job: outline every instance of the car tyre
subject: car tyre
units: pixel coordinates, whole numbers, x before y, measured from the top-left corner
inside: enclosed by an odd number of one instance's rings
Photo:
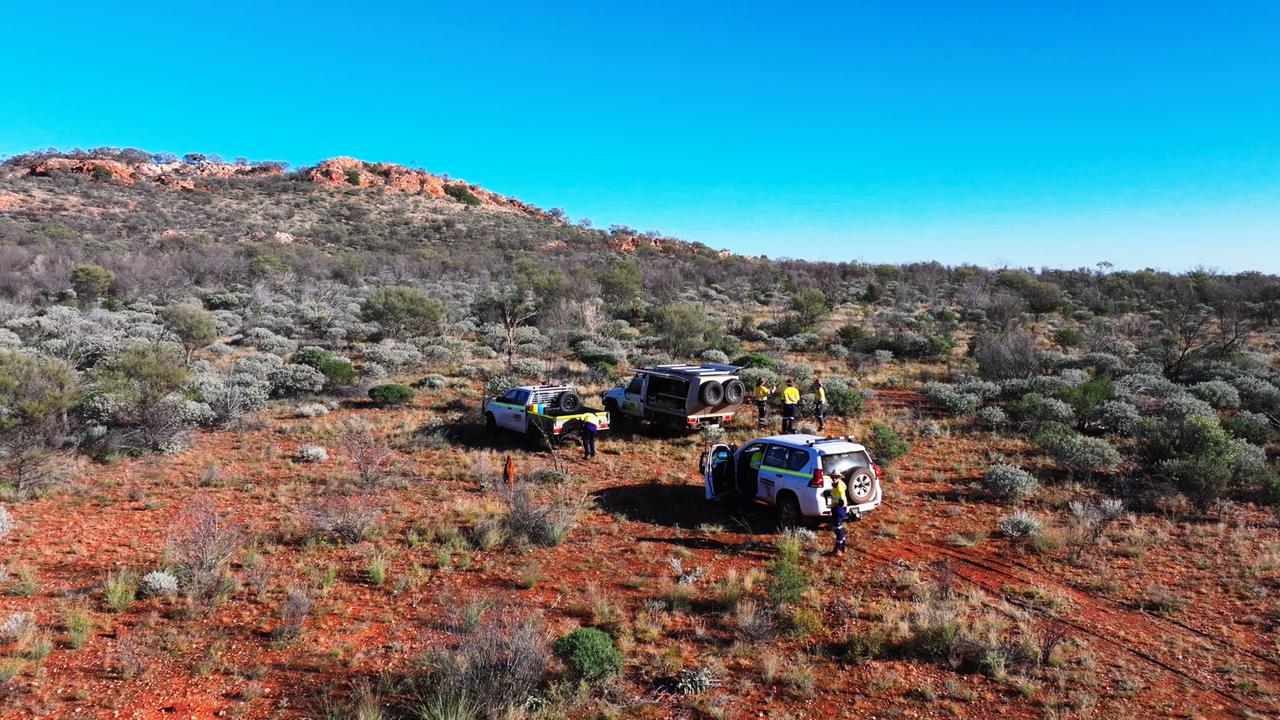
[[[498,427],[495,416],[491,413],[485,413],[485,431],[491,436],[496,436],[498,433]]]
[[[746,394],[746,388],[744,384],[741,380],[735,378],[729,381],[724,384],[724,400],[727,404],[736,405],[742,402]]]
[[[713,406],[719,405],[725,399],[725,390],[723,385],[717,381],[709,381],[703,385],[700,391],[701,398],[706,405]]]
[[[570,391],[566,391],[559,396],[558,400],[558,404],[561,410],[566,413],[573,413],[582,408],[582,402],[580,397],[576,392]]]
[[[870,470],[858,470],[845,482],[849,498],[853,504],[861,504],[869,501],[873,498],[875,489],[875,479]]]
[[[797,498],[790,494],[779,497],[776,503],[777,516],[779,528],[783,530],[788,530],[800,527],[803,523],[804,518]]]

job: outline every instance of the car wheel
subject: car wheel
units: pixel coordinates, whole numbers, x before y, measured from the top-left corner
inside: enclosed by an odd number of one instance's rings
[[[559,396],[558,403],[559,407],[564,413],[571,414],[577,412],[582,406],[582,402],[580,397],[576,392],[570,391],[566,391]]]
[[[798,500],[792,495],[788,494],[779,498],[776,503],[776,507],[778,518],[778,524],[781,529],[788,530],[800,527],[803,521],[803,517]]]
[[[736,405],[742,402],[746,394],[746,388],[742,381],[735,378],[724,384],[724,399],[727,404]]]
[[[702,387],[700,393],[702,401],[709,406],[717,406],[724,398],[725,393],[723,386],[717,381],[712,381],[705,383]]]
[[[875,487],[875,481],[873,476],[870,471],[864,470],[860,470],[852,475],[846,483],[849,498],[853,501],[853,504],[860,504],[870,501],[874,495]]]
[[[491,413],[486,413],[485,418],[485,431],[491,435],[496,435],[498,432],[498,428],[495,416]]]

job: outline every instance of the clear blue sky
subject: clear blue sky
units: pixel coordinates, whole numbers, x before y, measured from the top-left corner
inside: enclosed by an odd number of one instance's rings
[[[709,3],[623,2],[277,3],[10,2],[6,4],[6,71],[0,79],[0,155],[36,148],[113,145],[307,163],[340,154],[420,165],[604,225],[621,222],[747,253],[816,258],[1078,267],[1106,260],[1120,266],[1280,271],[1280,2],[955,2]]]

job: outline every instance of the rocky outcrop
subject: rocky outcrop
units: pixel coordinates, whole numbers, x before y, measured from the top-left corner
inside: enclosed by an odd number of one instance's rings
[[[0,168],[7,175],[48,177],[52,176],[79,175],[96,182],[112,182],[127,185],[148,182],[169,189],[184,191],[208,190],[212,178],[234,178],[282,174],[284,165],[279,163],[252,164],[241,161],[229,163],[196,154],[189,155],[183,160],[150,155],[141,151],[104,148],[90,151],[75,151],[64,154],[38,153],[10,158]],[[348,157],[335,157],[299,171],[298,176],[323,186],[378,188],[391,192],[417,193],[452,202],[465,202],[495,209],[508,210],[555,223],[564,223],[563,214],[552,214],[522,201],[495,193],[477,185],[416,169],[390,163],[371,163]]]
[[[399,191],[421,193],[439,198],[447,197],[446,186],[461,186],[477,198],[482,206],[511,210],[543,219],[560,222],[551,214],[525,202],[495,193],[476,185],[392,163],[371,163],[348,157],[336,157],[322,161],[316,165],[303,171],[314,183],[331,186],[350,186],[380,188],[390,191]]]
[[[17,173],[43,177],[71,174],[87,176],[90,180],[118,182],[128,185],[145,180],[173,189],[193,191],[201,188],[201,181],[211,178],[225,178],[281,174],[283,169],[276,165],[255,165],[209,161],[189,162],[128,162],[109,158],[86,156],[43,156],[32,159],[28,164],[18,166]]]

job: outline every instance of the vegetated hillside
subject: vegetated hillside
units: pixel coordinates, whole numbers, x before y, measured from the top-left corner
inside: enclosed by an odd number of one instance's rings
[[[102,150],[12,157],[0,167],[0,595],[0,716],[96,714],[274,717],[704,717],[781,716],[1232,717],[1272,714],[1280,681],[1280,536],[1275,453],[1280,412],[1280,284],[1274,276],[874,265],[749,258],[622,227],[599,231],[469,184],[391,165],[337,159],[291,173],[275,164]],[[479,405],[515,384],[545,379],[576,384],[590,403],[634,367],[677,359],[738,362],[747,381],[799,381],[805,425],[813,423],[812,379],[824,381],[829,433],[853,434],[886,466],[884,505],[850,527],[850,555],[829,557],[829,530],[778,532],[770,510],[704,502],[697,458],[709,443],[757,437],[753,420],[691,436],[620,425],[591,463],[484,431]]]

